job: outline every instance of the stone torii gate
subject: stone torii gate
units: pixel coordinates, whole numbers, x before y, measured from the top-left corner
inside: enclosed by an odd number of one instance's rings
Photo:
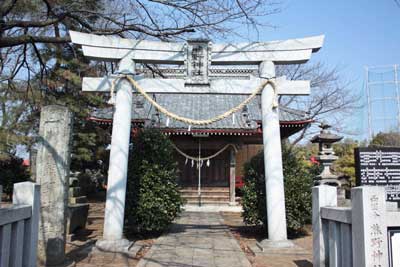
[[[307,95],[310,91],[310,81],[287,81],[285,77],[275,78],[275,64],[293,64],[304,63],[309,60],[313,52],[317,52],[322,47],[324,36],[319,36],[281,41],[234,44],[212,44],[209,40],[197,39],[181,43],[139,40],[89,34],[70,31],[72,42],[81,45],[85,56],[97,60],[119,62],[118,74],[130,75],[148,93],[185,94],[234,94],[249,95],[266,79],[270,79],[276,83],[276,92],[269,83],[261,93],[263,138],[265,167],[268,226],[268,238],[265,245],[281,246],[290,245],[287,239],[282,160],[278,108],[272,107],[277,95]],[[99,246],[111,249],[122,248],[129,244],[123,237],[124,214],[129,144],[131,132],[132,85],[125,80],[121,80],[116,83],[115,111],[113,117],[112,136],[103,240],[98,242]],[[148,78],[135,74],[135,63],[147,63],[180,65],[185,67],[183,77],[166,79]],[[210,75],[210,69],[217,65],[257,65],[259,69],[259,76],[248,79],[219,79]],[[86,92],[110,92],[112,82],[116,77],[110,76],[101,78],[83,78],[82,89]]]

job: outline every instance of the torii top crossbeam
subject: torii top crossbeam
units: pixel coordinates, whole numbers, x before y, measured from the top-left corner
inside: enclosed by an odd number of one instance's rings
[[[85,56],[102,60],[117,61],[128,56],[135,59],[138,63],[145,63],[182,64],[187,58],[187,43],[151,41],[143,40],[137,40],[106,36],[98,36],[96,35],[70,31],[72,42],[81,45]],[[205,40],[196,40],[209,43],[209,47],[211,54],[210,60],[212,64],[258,64],[263,61],[272,61],[276,64],[292,64],[303,63],[310,59],[312,52],[317,52],[323,45],[324,35],[313,37],[280,41],[243,43],[239,44],[212,44]]]
[[[232,78],[228,79],[209,79],[209,69],[215,65],[258,65],[262,62],[269,61],[275,64],[292,64],[303,63],[310,59],[312,53],[317,51],[322,47],[324,36],[320,36],[282,41],[244,43],[240,44],[213,44],[209,41],[202,39],[190,40],[185,43],[178,43],[128,39],[109,36],[99,36],[91,34],[70,31],[72,42],[81,45],[84,55],[90,58],[105,61],[111,61],[132,60],[137,63],[153,63],[186,65],[186,79],[147,79],[141,76],[136,76],[135,80],[150,93],[198,93],[221,94],[249,94],[260,82],[259,77],[250,77],[250,80],[245,80]],[[287,81],[283,79],[278,79],[278,94],[291,95],[309,95],[309,81]],[[104,78],[83,78],[82,91],[108,92],[110,88],[112,77]],[[121,69],[130,73],[134,72],[134,65],[127,63],[129,70]]]

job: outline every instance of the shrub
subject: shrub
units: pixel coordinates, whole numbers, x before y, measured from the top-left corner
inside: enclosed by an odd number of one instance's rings
[[[177,168],[177,164],[173,157],[173,148],[169,139],[156,129],[146,129],[139,132],[138,136],[134,140],[130,152],[130,158],[128,170],[128,175],[126,205],[126,217],[128,221],[128,227],[132,230],[144,233],[155,232],[160,232],[166,229],[177,216],[181,210],[183,202],[176,182],[178,177]]]
[[[314,166],[308,167],[300,157],[295,150],[290,148],[285,143],[282,147],[283,169],[284,178],[286,211],[288,234],[298,234],[306,224],[311,222],[311,190],[313,183],[313,178],[318,172],[318,168]],[[244,165],[245,174],[244,179],[243,196],[242,200],[243,206],[243,219],[246,224],[253,224],[257,225],[262,224],[267,228],[265,181],[264,170],[264,165],[263,150]]]
[[[261,151],[256,155],[249,160],[251,161],[245,163],[244,168],[244,185],[242,189],[243,193],[242,199],[243,211],[242,215],[245,223],[248,224],[253,224],[257,225],[263,223],[265,227],[267,226],[266,215],[266,208],[265,187],[264,170],[263,151]]]
[[[11,197],[13,190],[13,183],[23,182],[29,180],[29,175],[28,171],[26,167],[22,165],[23,160],[15,156],[11,156],[0,159],[0,185],[3,185],[3,193]]]

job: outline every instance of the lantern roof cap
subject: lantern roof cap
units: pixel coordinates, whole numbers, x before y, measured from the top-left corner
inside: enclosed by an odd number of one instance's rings
[[[330,132],[328,129],[332,127],[332,126],[323,122],[319,126],[321,129],[320,133],[312,138],[311,141],[313,143],[334,143],[340,141],[343,137]]]

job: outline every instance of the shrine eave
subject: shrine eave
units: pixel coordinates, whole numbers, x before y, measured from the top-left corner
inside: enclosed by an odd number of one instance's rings
[[[262,132],[261,121],[257,121],[258,127],[249,129],[232,128],[230,129],[221,129],[209,128],[211,129],[204,128],[198,129],[194,128],[194,129],[182,128],[170,128],[163,126],[152,126],[158,128],[164,133],[168,135],[186,135],[201,134],[205,134],[213,136],[223,135],[236,136],[257,136],[262,137]],[[311,119],[296,121],[280,121],[280,126],[283,137],[288,137],[293,134],[299,131],[315,121]],[[112,119],[102,119],[94,117],[89,117],[88,120],[95,122],[101,125],[105,125],[112,126]],[[137,129],[144,127],[146,122],[145,120],[132,120],[132,130],[133,134],[136,133]]]

